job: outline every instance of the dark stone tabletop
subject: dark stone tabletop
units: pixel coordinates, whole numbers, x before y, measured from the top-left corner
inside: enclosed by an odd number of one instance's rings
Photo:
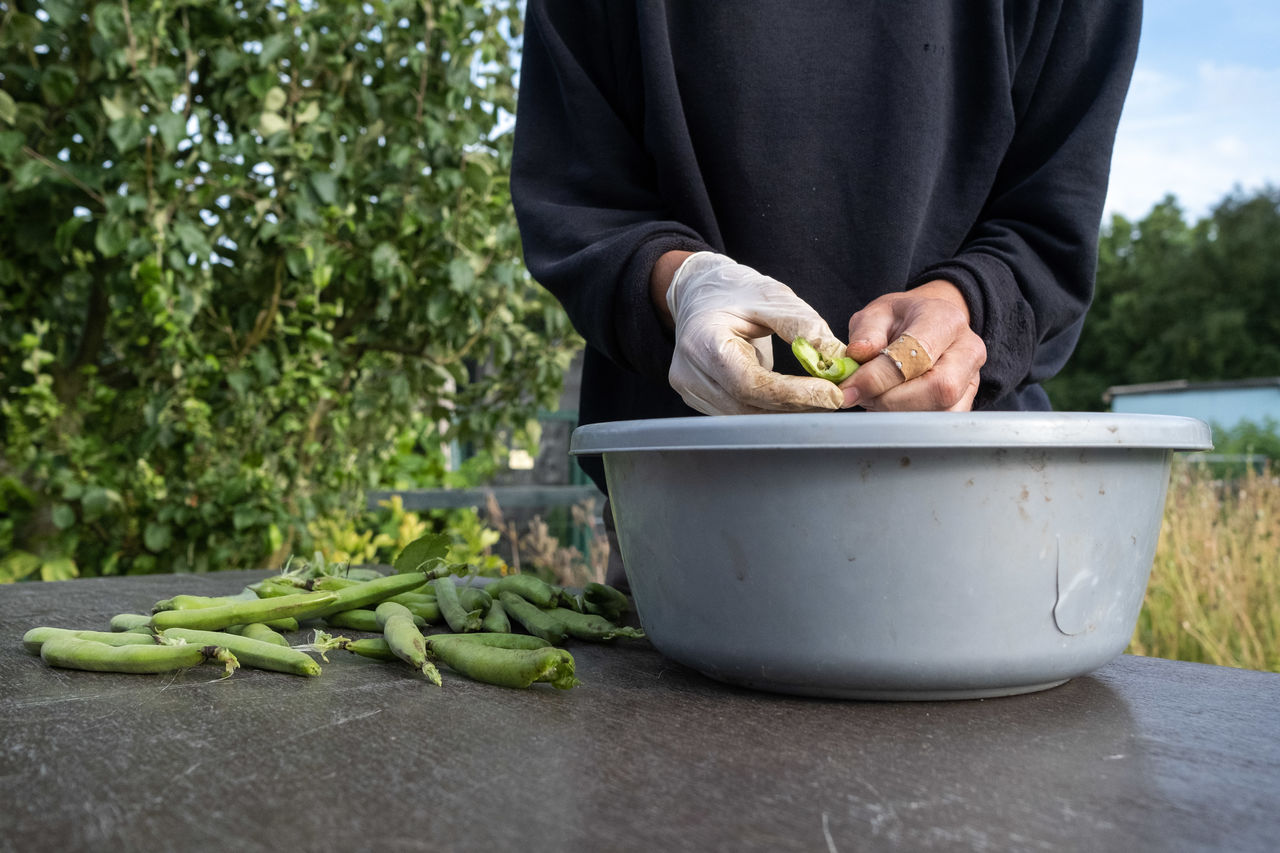
[[[583,685],[568,691],[507,689],[471,682],[443,668],[444,686],[437,689],[407,668],[334,652],[316,680],[244,668],[225,680],[212,665],[160,677],[56,670],[24,651],[20,636],[35,625],[103,629],[116,612],[146,612],[154,601],[178,593],[229,594],[267,573],[230,572],[31,583],[0,587],[0,851],[332,850],[731,851],[980,850],[1275,851],[1280,840],[1280,675],[1128,656],[1052,690],[1008,698],[946,702],[886,703],[808,699],[754,692],[720,684],[663,658],[643,641],[570,645]]]

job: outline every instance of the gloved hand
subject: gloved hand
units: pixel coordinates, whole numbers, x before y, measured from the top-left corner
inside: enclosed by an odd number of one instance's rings
[[[835,384],[823,379],[772,373],[771,332],[789,343],[797,336],[804,337],[826,356],[844,356],[845,349],[822,318],[787,286],[723,255],[702,251],[688,257],[675,273],[665,297],[675,323],[675,350],[668,381],[688,405],[706,414],[736,414],[830,410],[841,408],[845,396]]]

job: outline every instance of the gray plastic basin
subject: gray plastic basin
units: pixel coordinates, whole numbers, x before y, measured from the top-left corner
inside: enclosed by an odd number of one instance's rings
[[[654,646],[664,655],[721,681],[784,693],[867,699],[939,699],[999,696],[1048,688],[1103,665],[1125,650],[1136,624],[1157,545],[1173,451],[1210,449],[1210,428],[1196,419],[1166,416],[1077,413],[826,413],[615,422],[581,427],[572,434],[571,454],[602,455],[622,554],[641,623]]]

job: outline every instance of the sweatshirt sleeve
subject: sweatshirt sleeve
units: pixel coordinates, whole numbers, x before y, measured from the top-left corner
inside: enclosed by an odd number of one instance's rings
[[[513,204],[521,232],[526,263],[534,278],[560,301],[575,327],[591,345],[619,365],[665,383],[673,344],[650,301],[648,283],[650,270],[660,254],[673,250],[701,251],[711,248],[698,233],[670,217],[658,192],[654,166],[641,137],[643,104],[633,11],[628,3],[560,3],[529,0],[526,12],[511,180]]]
[[[957,284],[970,306],[972,328],[987,342],[988,355],[975,408],[982,408],[1017,390],[1020,384],[1045,380],[1061,369],[1073,350],[1093,294],[1098,238],[1116,130],[1136,57],[1141,19],[1140,0],[1062,0],[1054,16],[1052,3],[1041,3],[1039,16],[1023,45],[1010,44],[1016,63],[1011,93],[1016,117],[1015,132],[981,216],[954,257],[925,269],[912,280],[911,287],[939,277]]]

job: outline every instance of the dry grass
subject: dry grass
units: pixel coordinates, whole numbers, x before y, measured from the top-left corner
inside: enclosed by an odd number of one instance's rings
[[[589,499],[571,508],[572,523],[579,528],[592,531],[586,553],[575,547],[565,545],[551,532],[550,525],[538,514],[527,522],[522,535],[514,521],[508,520],[492,493],[489,493],[486,509],[489,525],[498,530],[507,538],[511,553],[511,572],[530,571],[548,577],[556,583],[567,586],[580,586],[591,581],[604,583],[609,557],[609,545],[607,537],[595,522],[595,501]]]
[[[1226,481],[1214,479],[1205,467],[1181,462],[1174,467],[1160,539],[1143,609],[1128,652],[1137,654],[1261,670],[1280,671],[1280,479],[1269,469]]]

